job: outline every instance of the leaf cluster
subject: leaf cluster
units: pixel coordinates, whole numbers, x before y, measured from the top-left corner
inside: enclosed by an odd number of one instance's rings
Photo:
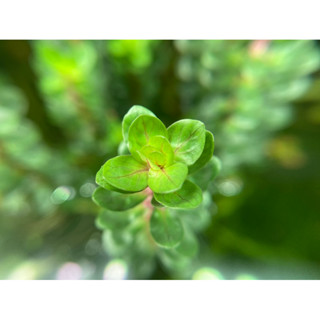
[[[93,200],[100,206],[110,211],[125,211],[133,208],[142,203],[147,208],[151,209],[150,226],[150,232],[155,242],[161,246],[168,248],[173,247],[180,243],[184,233],[182,224],[177,214],[178,210],[191,210],[199,207],[203,199],[202,193],[219,168],[219,161],[212,157],[214,148],[214,138],[201,121],[188,119],[177,121],[167,128],[151,111],[141,106],[133,106],[123,118],[122,127],[123,141],[119,148],[120,155],[108,160],[100,169],[96,176],[96,182],[99,186],[93,194]]]

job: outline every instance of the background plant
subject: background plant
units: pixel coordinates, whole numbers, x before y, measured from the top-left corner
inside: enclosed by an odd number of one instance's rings
[[[0,278],[59,278],[68,269],[81,278],[108,278],[116,270],[122,277],[135,278],[286,278],[319,278],[319,213],[318,203],[319,177],[319,45],[312,41],[44,41],[0,41],[0,173]],[[94,177],[103,162],[115,156],[122,139],[121,120],[132,104],[148,106],[167,125],[184,118],[199,119],[215,136],[215,153],[223,164],[220,175],[210,184],[197,220],[189,223],[197,228],[198,250],[193,258],[177,258],[163,249],[156,255],[140,237],[134,238],[135,243],[127,261],[117,259],[123,249],[109,241],[110,232],[99,232],[94,223],[100,209],[90,199],[96,187]],[[132,243],[128,236],[116,241]]]

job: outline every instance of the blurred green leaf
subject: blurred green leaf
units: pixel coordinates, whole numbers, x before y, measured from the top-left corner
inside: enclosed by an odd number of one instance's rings
[[[115,212],[108,210],[103,210],[98,216],[96,220],[96,223],[99,228],[104,229],[116,230],[121,229],[129,225],[130,221],[130,217],[128,213],[129,212]]]
[[[197,254],[198,250],[198,241],[196,237],[193,232],[184,227],[184,234],[183,238],[181,242],[175,249],[178,253],[188,257],[193,257]]]
[[[94,192],[92,197],[96,204],[106,209],[114,211],[124,211],[132,208],[144,201],[147,196],[146,194],[142,192],[131,194],[123,194],[105,189],[99,186]]]
[[[206,165],[206,164],[212,157],[214,149],[214,139],[213,135],[210,131],[206,130],[205,143],[203,151],[201,155],[197,161],[192,165],[188,167],[189,174],[191,174]]]
[[[209,184],[219,173],[221,169],[221,162],[217,157],[213,156],[205,166],[191,175],[190,180],[194,182],[201,187],[202,191],[207,189]]]
[[[182,239],[183,235],[183,228],[181,223],[179,219],[171,214],[168,210],[162,209],[154,209],[150,222],[150,231],[153,238],[158,245],[165,248],[172,248],[178,245]]]

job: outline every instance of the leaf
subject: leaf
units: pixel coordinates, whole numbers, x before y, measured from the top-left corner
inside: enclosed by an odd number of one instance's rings
[[[180,160],[184,162],[189,166],[196,162],[196,161],[200,156],[203,150],[205,142],[205,127],[203,123],[199,121],[195,120],[185,119],[174,123],[168,128],[168,132],[169,140],[174,150],[175,155],[175,159]]]
[[[151,204],[155,207],[163,207],[163,205],[156,201],[154,195],[151,201]]]
[[[162,193],[168,193],[180,189],[188,174],[188,169],[186,165],[180,162],[178,162],[170,166],[162,169],[156,169],[150,168],[149,173],[148,180],[148,184],[150,188],[153,192]]]
[[[132,155],[138,160],[140,159],[139,155],[138,155],[137,151],[148,144],[151,137],[159,135],[166,137],[168,136],[167,131],[163,123],[157,118],[152,116],[146,115],[142,115],[135,119],[129,129],[128,140],[129,145],[129,149]]]
[[[103,169],[103,176],[106,182],[119,189],[127,191],[136,192],[143,190],[147,187],[148,175],[148,168],[144,165],[135,160],[132,156],[125,155],[123,156],[118,156],[109,160],[104,164]]]
[[[163,136],[152,136],[149,141],[149,145],[153,147],[158,151],[164,155],[165,159],[165,165],[167,166],[173,163],[174,155],[174,153],[171,145],[167,138],[166,138]]]
[[[128,213],[126,212],[120,212],[122,213],[117,212],[113,212],[108,210],[103,210],[98,216],[96,220],[96,225],[101,229],[105,229],[116,230],[121,229],[127,226],[130,222],[130,217]]]
[[[103,175],[103,165],[99,170],[96,175],[96,182],[97,184],[105,189],[122,193],[129,194],[133,192],[131,192],[119,189],[113,186],[107,182]]]
[[[196,237],[192,231],[187,229],[188,228],[184,228],[184,234],[183,238],[181,242],[175,249],[178,253],[184,255],[182,256],[192,257],[196,255],[198,251],[198,241]]]
[[[221,163],[219,159],[217,157],[213,156],[209,161],[206,166],[205,166],[190,176],[190,179],[201,187],[202,191],[207,189],[210,182],[217,176],[219,172],[221,167]]]
[[[156,169],[160,167],[158,166],[164,166],[164,165],[166,161],[165,157],[162,153],[158,152],[155,148],[150,146],[151,145],[146,145],[148,146],[144,146],[141,150],[137,151],[137,152],[142,160],[148,164],[150,166],[155,168]]]
[[[94,192],[92,197],[94,202],[98,205],[106,209],[114,211],[124,211],[132,208],[136,206],[146,199],[147,195],[142,192],[131,194],[123,194],[116,192],[104,189],[102,187],[98,187]]]
[[[202,192],[200,188],[195,184],[188,180],[186,180],[183,185],[180,189],[174,192],[165,194],[154,193],[154,196],[157,201],[165,206],[172,208],[181,209],[193,209],[197,207],[201,204],[202,200]]]
[[[156,243],[160,246],[166,248],[172,248],[178,245],[182,239],[183,235],[183,228],[180,219],[174,216],[169,210],[161,209],[155,209],[151,217],[150,222],[150,231],[153,238]]]
[[[144,107],[137,105],[133,105],[135,106],[131,107],[124,117],[122,123],[122,131],[124,140],[127,144],[128,140],[128,134],[130,126],[135,119],[141,115],[145,115],[156,116],[151,111]]]
[[[122,141],[119,145],[118,150],[118,154],[121,155],[129,155],[130,153],[126,143],[124,142],[126,141]]]
[[[205,136],[205,143],[204,148],[201,155],[197,161],[187,169],[189,169],[189,174],[190,174],[196,171],[205,166],[205,165],[212,157],[214,149],[214,138],[211,132],[207,130],[206,129]]]
[[[150,138],[148,145],[144,146],[140,151],[138,151],[140,158],[153,168],[156,169],[166,167],[172,164],[174,156],[173,150],[169,142],[165,137],[159,136],[154,136]]]

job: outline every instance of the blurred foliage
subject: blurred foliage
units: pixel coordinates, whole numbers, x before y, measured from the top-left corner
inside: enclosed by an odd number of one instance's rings
[[[115,278],[190,279],[320,279],[320,208],[319,204],[320,190],[320,45],[314,41],[186,41],[115,40],[111,41],[0,41],[0,279],[111,279]],[[122,140],[121,119],[132,105],[145,105],[168,125],[181,118],[200,119],[215,135],[215,154],[221,159],[222,172],[214,181],[205,181],[209,174],[204,171],[199,177],[208,188],[203,206],[193,212],[177,212],[185,217],[186,243],[176,250],[154,249],[146,233],[138,232],[141,215],[133,210],[130,217],[117,216],[114,225],[112,219],[103,217],[112,227],[104,230],[102,221],[96,220],[99,209],[91,200],[95,186],[95,174],[104,162],[115,155]],[[135,221],[129,234],[117,226],[129,218]]]

